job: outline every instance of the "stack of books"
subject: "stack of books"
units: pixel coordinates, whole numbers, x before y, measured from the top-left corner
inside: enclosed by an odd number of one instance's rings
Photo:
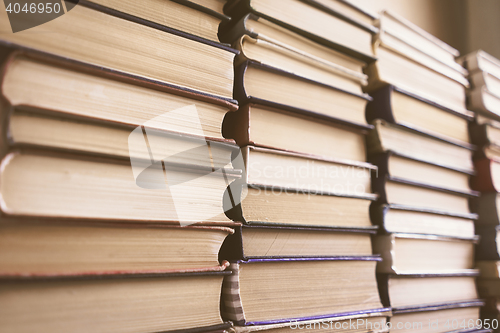
[[[378,176],[373,178],[373,188],[380,198],[371,208],[372,222],[381,226],[381,232],[374,242],[374,253],[382,253],[383,261],[377,266],[380,293],[384,306],[392,306],[393,316],[390,321],[393,328],[406,332],[413,332],[423,328],[430,332],[444,332],[475,329],[481,304],[476,291],[474,263],[474,245],[476,241],[474,221],[478,216],[470,212],[468,199],[479,195],[469,187],[469,179],[475,170],[472,161],[474,147],[469,140],[468,125],[474,114],[466,109],[465,90],[468,86],[467,71],[455,62],[457,51],[406,20],[388,11],[383,11],[377,23],[380,30],[373,43],[377,60],[366,67],[369,81],[366,91],[373,97],[366,110],[367,120],[376,127],[368,137],[369,161],[378,166]],[[414,327],[408,323],[418,323]]]
[[[366,61],[374,60],[370,41],[375,31],[372,16],[343,1],[287,1],[235,0],[227,3],[225,10],[232,18],[232,24],[221,26],[220,37],[241,52],[235,59],[235,97],[241,106],[237,112],[226,114],[223,125],[223,135],[236,141],[243,151],[245,176],[243,180],[241,204],[228,215],[244,224],[223,245],[219,258],[231,261],[232,274],[224,279],[222,316],[235,324],[234,330],[238,332],[261,330],[292,331],[296,329],[355,330],[361,332],[386,329],[386,317],[390,312],[380,302],[374,268],[381,257],[372,254],[371,236],[376,230],[369,221],[369,204],[377,197],[371,192],[370,178],[377,168],[366,162],[365,134],[373,127],[365,122],[365,107],[370,97],[361,91],[368,82],[362,71]]]
[[[497,104],[500,99],[500,61],[483,51],[477,51],[460,58],[469,71],[471,86],[468,102],[471,109],[477,112],[476,120],[470,127],[471,141],[479,147],[475,156],[476,175],[472,180],[471,184],[474,189],[481,192],[481,196],[472,202],[472,209],[480,215],[475,228],[481,239],[476,251],[477,266],[480,270],[480,278],[477,283],[480,296],[486,299],[486,306],[482,311],[483,320],[490,320],[494,328],[498,329],[500,305],[500,219],[498,214],[500,202],[500,182],[500,109]]]
[[[222,13],[222,1],[200,1],[205,7],[189,1],[146,1],[139,7],[132,1],[80,1],[77,6],[65,0],[65,13],[46,23],[36,26],[38,16],[24,15],[23,31],[15,20],[10,22],[3,4],[0,9],[2,73],[1,82],[1,160],[0,187],[1,198],[0,247],[0,328],[10,332],[148,332],[180,330],[209,331],[229,328],[220,315],[221,286],[229,262],[218,262],[218,252],[225,238],[234,232],[235,224],[224,213],[234,201],[227,186],[241,177],[241,172],[233,167],[231,154],[240,150],[233,140],[224,139],[221,132],[223,116],[238,109],[233,97],[233,61],[237,51],[218,43],[217,32],[219,22],[229,20]]]

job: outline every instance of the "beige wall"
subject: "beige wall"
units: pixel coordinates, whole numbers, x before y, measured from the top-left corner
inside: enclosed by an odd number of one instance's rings
[[[459,50],[463,54],[480,48],[500,59],[500,0],[354,0],[361,6],[372,11],[379,11],[386,8],[396,12]]]

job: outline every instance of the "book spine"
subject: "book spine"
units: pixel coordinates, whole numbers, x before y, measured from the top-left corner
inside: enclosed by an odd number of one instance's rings
[[[474,161],[475,169],[477,173],[471,180],[471,189],[482,192],[499,192],[495,187],[492,176],[491,171],[491,163],[494,163],[487,159],[483,159]]]
[[[369,124],[376,119],[382,119],[390,123],[394,123],[396,122],[393,115],[391,99],[393,88],[392,86],[386,86],[370,94],[373,100],[367,104],[366,111],[366,119]]]

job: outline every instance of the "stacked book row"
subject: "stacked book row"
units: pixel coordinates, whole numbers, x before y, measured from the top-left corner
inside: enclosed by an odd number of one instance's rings
[[[500,132],[500,110],[492,101],[499,99],[500,93],[499,85],[500,81],[500,61],[482,51],[477,51],[465,56],[460,59],[463,64],[469,71],[471,87],[468,93],[468,103],[470,108],[477,112],[475,121],[470,127],[471,140],[478,146],[474,159],[477,174],[472,180],[471,184],[474,189],[481,192],[480,197],[473,200],[470,205],[479,215],[476,225],[476,229],[481,239],[476,251],[476,263],[481,272],[478,281],[478,289],[480,296],[486,300],[486,305],[482,311],[482,320],[491,322],[497,333],[500,316],[500,221],[497,208],[500,203],[498,193],[500,189],[499,185],[500,175],[500,140],[497,139]]]

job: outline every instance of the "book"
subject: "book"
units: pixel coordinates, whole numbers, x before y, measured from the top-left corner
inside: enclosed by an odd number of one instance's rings
[[[377,272],[381,273],[404,274],[456,274],[467,273],[472,270],[474,263],[474,240],[430,235],[400,234],[392,233],[394,234],[379,235],[374,240],[373,247],[374,253],[381,253],[383,260],[377,265]]]
[[[372,101],[368,103],[366,110],[366,116],[368,123],[376,119],[382,119],[389,123],[400,124],[407,127],[416,129],[422,132],[451,141],[463,144],[470,143],[468,124],[472,119],[473,113],[468,111],[466,114],[456,112],[394,86],[389,85],[371,93]]]
[[[70,277],[66,278],[32,279],[3,279],[0,283],[0,300],[5,306],[0,315],[0,322],[3,328],[9,331],[30,331],[35,330],[57,332],[67,332],[69,326],[73,332],[102,331],[120,331],[124,332],[185,330],[203,327],[206,331],[230,327],[221,320],[219,308],[222,281],[226,272],[214,273],[169,274],[104,276],[97,278]]]
[[[473,146],[458,145],[454,143],[447,141],[395,124],[391,124],[379,119],[373,121],[375,129],[370,132],[367,139],[367,147],[369,154],[375,154],[390,151],[398,155],[429,163],[468,174],[472,174],[474,169],[472,160],[473,150]]]
[[[247,35],[244,35],[233,43],[233,47],[240,51],[235,60],[235,66],[247,61],[252,61],[264,65],[280,69],[287,72],[330,86],[340,88],[355,94],[362,94],[362,86],[367,84],[367,76],[361,73],[356,72],[342,66],[315,58],[300,50],[293,50],[286,46],[277,44],[258,38],[253,38]]]
[[[227,29],[223,24],[221,27],[220,36],[221,40],[232,44],[243,36],[247,35],[255,39],[269,42],[273,44],[302,55],[329,66],[334,67],[339,67],[360,74],[364,74],[362,69],[366,63],[360,60],[339,52],[294,32],[255,14],[250,13],[244,16]]]
[[[250,146],[242,147],[243,159],[245,163],[245,171],[244,180],[248,187],[265,187],[276,190],[276,194],[281,192],[286,195],[287,191],[319,194],[338,195],[369,199],[377,197],[372,193],[370,184],[372,171],[376,169],[373,165],[366,163],[345,162],[340,160],[330,159],[312,155],[295,153]]]
[[[105,275],[122,274],[180,273],[188,271],[221,271],[227,267],[227,263],[220,264],[218,260],[218,252],[225,238],[234,232],[229,222],[224,225],[201,225],[181,227],[177,224],[165,225],[154,224],[110,223],[96,221],[88,222],[66,220],[15,218],[2,218],[0,225],[0,264],[0,277],[48,277]]]
[[[248,61],[235,68],[235,86],[234,95],[241,105],[249,103],[265,103],[271,106],[309,111],[320,116],[326,116],[354,123],[358,125],[367,125],[364,116],[364,110],[369,99],[369,95],[353,93],[340,88],[320,83],[276,68]],[[337,106],[331,109],[332,104]]]
[[[365,27],[356,26],[336,16],[331,15],[331,11],[324,11],[307,3],[294,0],[289,0],[285,3],[271,3],[261,0],[235,0],[228,3],[225,8],[228,15],[237,20],[248,13],[252,13],[266,19],[313,40],[344,53],[354,56],[363,60],[368,60],[373,58],[373,51],[371,47],[372,30]],[[337,31],[343,31],[342,34],[334,33]]]
[[[379,289],[382,301],[385,306],[391,306],[393,310],[401,310],[411,308],[425,306],[458,303],[462,303],[468,301],[474,301],[478,299],[475,282],[478,272],[472,272],[469,274],[458,274],[454,275],[440,274],[423,274],[419,275],[397,274],[382,274],[378,276]]]
[[[452,68],[460,68],[454,58],[459,57],[459,51],[424,30],[391,10],[385,9],[380,12],[380,16],[376,22],[376,26],[380,28],[382,34],[389,34],[415,48],[427,54],[433,58]]]
[[[475,231],[474,222],[477,218],[477,214],[462,215],[438,212],[422,209],[417,209],[414,207],[405,207],[385,204],[381,205],[373,204],[370,208],[371,221],[382,228],[387,233],[431,234],[435,235],[461,238],[466,239],[475,239]]]
[[[401,156],[390,151],[384,153],[372,154],[368,156],[368,161],[378,167],[378,177],[381,178],[385,177],[389,179],[409,182],[417,184],[426,185],[435,188],[448,189],[460,193],[477,196],[478,192],[471,190],[469,183],[471,175],[451,169],[442,167],[434,164],[418,160],[405,156]]]
[[[390,320],[392,327],[400,327],[399,332],[414,332],[420,330],[424,330],[427,332],[471,332],[482,331],[482,325],[477,325],[480,318],[480,309],[485,303],[481,301],[474,301],[455,304],[447,304],[438,306],[420,307],[396,311],[393,311],[393,315]]]
[[[161,159],[154,163],[149,160],[139,161],[132,167],[131,161],[72,154],[63,154],[41,150],[16,150],[6,155],[2,161],[1,183],[0,190],[2,197],[1,207],[4,214],[15,216],[27,216],[134,221],[182,221],[186,223],[205,221],[229,221],[224,213],[224,209],[223,198],[230,183],[241,175],[233,169],[220,169],[215,171],[211,168],[164,163]]]
[[[485,87],[487,91],[491,92],[491,94],[498,96],[500,95],[500,79],[490,73],[481,71],[478,71],[471,74],[470,77],[471,84],[472,84],[474,89],[479,89]]]
[[[104,7],[109,10],[117,11],[122,15],[128,15],[150,22],[161,25],[213,41],[218,42],[218,28],[221,22],[231,19],[224,15],[221,9],[214,7],[210,8],[200,3],[182,0],[163,2],[152,0],[146,1],[141,9],[137,8],[132,1],[100,0],[89,0],[89,2],[95,5]],[[217,1],[212,1],[213,4],[208,3],[207,6],[217,6]]]
[[[380,302],[375,277],[375,266],[379,258],[375,256],[362,257],[310,258],[254,259],[232,262],[230,268],[233,273],[225,278],[223,288],[223,317],[228,320],[232,320],[236,325],[258,325],[285,322],[302,319],[321,319],[337,315],[358,314],[374,312],[380,312],[383,307]],[[308,278],[314,272],[315,279]],[[264,296],[267,302],[261,301]]]
[[[385,330],[387,327],[387,317],[391,315],[391,311],[384,311],[352,315],[337,316],[328,318],[308,320],[294,321],[282,323],[247,326],[235,326],[230,329],[231,333],[247,333],[260,331],[282,333],[290,333],[298,330],[309,333],[316,332],[321,329],[328,330],[335,330],[336,332],[345,333],[354,331],[362,333],[368,333],[374,330]]]
[[[366,161],[365,135],[369,126],[358,126],[340,123],[330,117],[322,117],[306,111],[302,111],[286,108],[278,108],[259,103],[243,104],[238,111],[227,115],[224,120],[222,131],[225,137],[234,139],[239,146],[251,145],[319,156],[329,159],[336,159],[344,161],[353,161],[362,162]]]
[[[500,61],[482,50],[478,50],[458,58],[459,63],[462,63],[464,67],[468,69],[470,73],[472,73],[480,71],[488,73],[500,79]]]
[[[465,92],[466,87],[465,82],[460,82],[448,76],[438,72],[411,58],[405,56],[388,48],[384,44],[376,45],[377,61],[369,64],[365,71],[369,78],[368,86],[365,88],[367,92],[372,92],[381,88],[386,85],[393,85],[438,104],[444,107],[460,113],[467,114]]]
[[[233,60],[237,51],[216,43],[189,38],[172,33],[171,28],[168,32],[159,25],[148,26],[92,9],[90,3],[81,0],[68,14],[39,26],[13,34],[6,13],[2,8],[0,31],[2,34],[1,43],[39,51],[71,59],[77,62],[87,63],[107,71],[120,71],[132,76],[173,85],[226,99],[232,99],[233,75]],[[117,38],[126,34],[128,38]],[[131,40],[135,41],[132,47]],[[92,29],[87,28],[91,25]]]
[[[469,92],[468,93],[469,108],[472,110],[485,115],[491,118],[498,120],[500,119],[500,99],[497,95],[493,94],[485,87],[480,87],[482,88],[475,89]]]
[[[224,139],[221,132],[222,120],[226,113],[237,109],[237,105],[226,100],[188,91],[179,87],[151,82],[147,80],[130,77],[121,72],[107,72],[88,65],[78,64],[59,57],[49,56],[35,52],[12,52],[3,65],[3,74],[1,80],[1,94],[11,107],[18,108],[44,110],[56,112],[65,117],[79,117],[136,127],[147,123],[148,128],[201,136],[220,141]],[[162,117],[168,111],[168,116]],[[52,98],[55,94],[59,98]]]
[[[289,189],[272,188],[250,184],[242,189],[247,192],[241,203],[231,210],[227,211],[227,215],[233,219],[251,225],[274,225],[326,227],[355,228],[372,228],[369,213],[369,206],[374,198],[362,198],[314,193]]]
[[[480,146],[492,146],[495,148],[500,147],[500,128],[495,125],[496,124],[490,123],[472,123],[470,126],[470,130],[471,140],[475,145]]]
[[[286,258],[307,257],[360,256],[372,255],[370,236],[376,232],[375,228],[358,229],[354,228],[349,229],[290,226],[264,225],[251,225],[240,226],[235,228],[235,233],[225,240],[220,251],[219,258],[229,260],[288,257]]]
[[[379,17],[377,13],[369,11],[361,6],[357,5],[355,1],[343,0],[307,0],[307,2],[319,8],[343,19],[354,25],[360,26],[368,30],[372,30],[375,33],[379,31],[374,27],[375,20]]]

